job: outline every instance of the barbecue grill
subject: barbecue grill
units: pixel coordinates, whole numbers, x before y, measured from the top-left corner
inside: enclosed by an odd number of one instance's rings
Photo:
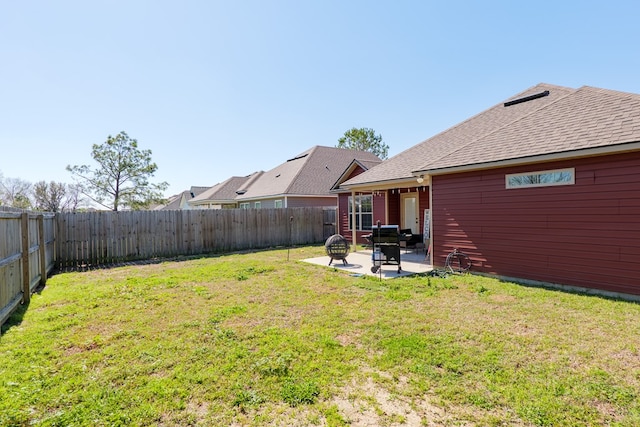
[[[400,243],[400,231],[398,225],[383,225],[372,228],[372,233],[370,237],[373,246],[372,263],[371,272],[376,273],[381,267],[381,265],[398,265],[398,273],[401,273]]]

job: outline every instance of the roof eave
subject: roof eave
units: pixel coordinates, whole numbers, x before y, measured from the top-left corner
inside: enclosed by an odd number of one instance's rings
[[[346,185],[341,185],[335,192],[365,191],[374,190],[380,190],[393,189],[401,187],[413,187],[423,185],[425,185],[417,183],[415,175],[410,177],[407,177],[361,183]]]

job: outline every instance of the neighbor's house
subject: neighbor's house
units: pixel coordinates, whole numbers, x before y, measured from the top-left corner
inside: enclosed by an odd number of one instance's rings
[[[248,185],[243,186],[236,191],[236,200],[240,208],[276,208],[299,207],[337,207],[338,195],[331,191],[333,186],[355,160],[364,164],[381,161],[377,156],[369,152],[331,147],[315,146],[288,160],[276,167],[266,172],[261,173]]]
[[[189,201],[189,208],[194,209],[219,209],[238,208],[237,196],[255,181],[263,172],[256,172],[250,175],[242,177],[236,176],[230,178],[207,189]]]
[[[472,256],[474,271],[536,284],[553,284],[616,293],[640,295],[640,95],[588,87],[576,89],[540,84],[457,125],[340,184],[340,189],[350,191],[353,197],[360,192],[376,192],[383,196],[384,210],[374,205],[373,223],[378,220],[403,226],[416,222],[432,240],[431,263],[442,267],[446,255],[456,247]]]
[[[190,208],[188,202],[200,194],[208,189],[209,187],[196,186],[192,186],[189,190],[184,191],[179,194],[171,196],[168,200],[166,204],[157,206],[150,208],[153,210],[175,210],[188,209]]]

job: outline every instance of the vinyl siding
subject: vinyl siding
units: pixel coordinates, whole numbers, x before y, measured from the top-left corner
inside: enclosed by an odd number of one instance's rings
[[[446,254],[456,247],[472,256],[474,271],[537,281],[640,295],[640,263],[637,259],[640,252],[640,153],[625,154],[460,174],[433,177],[434,265],[443,265]],[[575,185],[513,189],[505,189],[505,174],[565,168],[575,167]]]
[[[321,197],[293,197],[289,196],[287,199],[287,207],[291,208],[296,207],[335,207],[337,204],[337,197],[333,196]]]

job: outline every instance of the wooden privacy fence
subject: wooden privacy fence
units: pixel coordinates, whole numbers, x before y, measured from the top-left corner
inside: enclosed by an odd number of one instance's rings
[[[45,283],[49,272],[54,266],[54,243],[55,239],[54,214],[48,214],[0,212],[0,325],[7,319],[19,304],[28,302],[31,294],[38,285]]]
[[[216,252],[224,252],[280,246],[319,243],[325,240],[323,208],[308,208],[247,209],[199,210],[98,212],[78,213],[56,213],[56,263],[61,268],[73,268],[135,260]]]

